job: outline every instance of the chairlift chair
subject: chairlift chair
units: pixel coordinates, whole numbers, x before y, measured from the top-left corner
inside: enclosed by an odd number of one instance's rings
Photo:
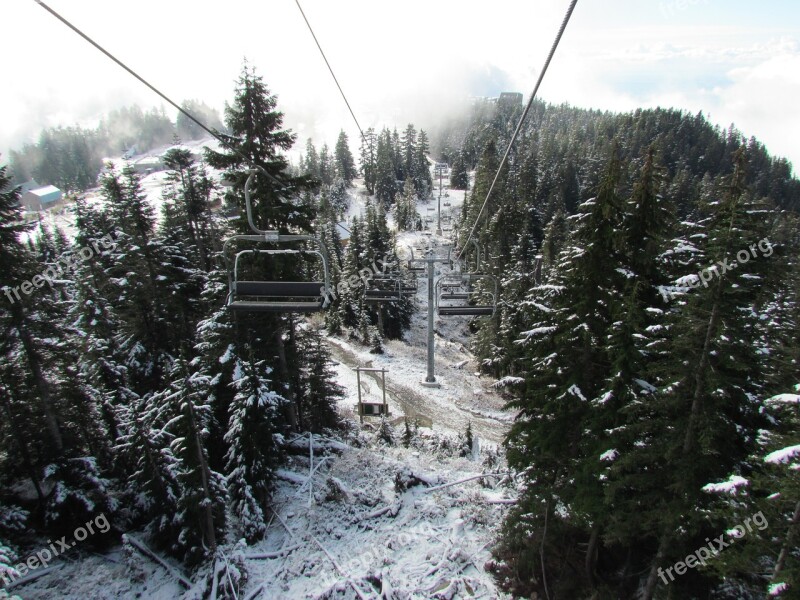
[[[259,167],[250,171],[244,187],[248,223],[254,234],[234,235],[227,239],[223,247],[223,253],[228,266],[229,292],[226,305],[233,311],[244,312],[310,313],[323,310],[330,303],[330,288],[329,273],[324,243],[314,235],[287,235],[274,231],[259,230],[254,224],[250,188],[257,172],[265,170]],[[257,257],[263,255],[270,257],[288,255],[312,255],[319,259],[322,267],[323,281],[280,281],[244,280],[240,277],[243,261],[250,257]],[[311,244],[314,248],[256,248],[236,250],[231,264],[231,250],[238,241],[259,246],[268,245],[278,245],[297,242]]]
[[[491,316],[495,313],[498,294],[498,283],[496,278],[492,275],[476,273],[463,273],[456,276],[451,275],[440,277],[436,284],[435,294],[436,302],[436,309],[439,316]],[[478,292],[470,291],[473,283],[480,280],[486,280],[492,283],[493,292]],[[467,301],[487,295],[491,299],[487,302],[472,304],[467,303],[461,304],[442,304],[443,301],[458,300]],[[452,291],[444,292],[442,287],[446,284],[451,291],[456,283],[462,291]]]
[[[407,269],[412,275],[417,274],[425,273],[427,271],[427,267],[422,264],[415,263],[414,252],[415,248],[408,247],[410,251],[411,257],[407,264]],[[420,254],[424,254],[423,250],[417,246],[416,249]],[[414,279],[415,284],[416,286],[416,279]]]
[[[357,414],[362,418],[366,416],[389,416],[388,406],[377,402],[363,402],[356,405]]]
[[[370,283],[365,289],[363,298],[365,303],[372,304],[397,303],[402,297],[401,281],[399,278],[382,277],[369,279]]]

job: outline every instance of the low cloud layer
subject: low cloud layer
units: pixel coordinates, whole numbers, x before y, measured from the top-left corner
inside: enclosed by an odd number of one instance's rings
[[[672,5],[619,0],[610,5],[579,4],[539,95],[544,100],[609,110],[631,110],[639,106],[672,106],[709,115],[712,121],[725,127],[733,121],[744,134],[757,136],[773,152],[800,164],[800,142],[788,133],[799,130],[800,110],[796,102],[800,88],[800,21],[789,3],[777,2],[770,13],[748,14],[753,4],[707,0]],[[362,0],[335,3],[307,0],[302,4],[363,127],[403,126],[409,122],[429,128],[466,103],[470,96],[493,96],[505,89],[529,94],[568,2],[555,0],[533,3],[500,0],[489,5],[479,2],[444,2],[431,5],[417,0],[394,6]],[[246,56],[279,98],[279,105],[298,137],[333,143],[340,127],[345,129],[356,146],[357,131],[294,4],[229,1],[224,6],[141,0],[135,10],[110,10],[108,2],[51,0],[51,5],[175,99],[198,98],[221,110],[232,97],[235,79]],[[31,139],[45,126],[93,123],[108,110],[137,102],[145,108],[163,104],[157,97],[30,1],[7,7],[8,32],[0,41],[8,87],[0,99],[4,125],[0,132],[0,153]]]

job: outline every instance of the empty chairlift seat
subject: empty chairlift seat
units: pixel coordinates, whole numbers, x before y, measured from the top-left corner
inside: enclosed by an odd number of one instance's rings
[[[388,416],[387,406],[381,403],[369,403],[365,402],[357,405],[356,406],[360,416]]]
[[[492,316],[496,309],[496,302],[498,291],[496,278],[487,274],[469,273],[456,276],[443,276],[437,281],[435,293],[436,301],[436,308],[439,316]],[[484,291],[480,292],[472,291],[474,283],[481,280],[489,282],[493,291]]]
[[[249,312],[309,313],[323,310],[330,302],[330,283],[325,246],[319,238],[304,234],[281,234],[276,231],[259,230],[254,224],[250,188],[256,174],[260,171],[266,173],[262,168],[251,170],[244,187],[248,223],[253,234],[235,235],[226,240],[223,251],[228,267],[229,289],[227,305],[232,311]],[[312,256],[319,261],[322,281],[255,280],[251,278],[243,279],[243,272],[258,274],[258,269],[251,263],[258,257],[279,261],[289,255]],[[252,248],[240,249],[240,244],[247,244]],[[287,249],[286,244],[295,246]]]
[[[261,312],[295,312],[302,313],[319,311],[323,309],[325,301],[324,291],[325,287],[324,282],[253,281],[234,281],[232,299],[229,304],[231,310]]]
[[[417,289],[411,290],[398,272],[388,277],[373,278],[368,283],[367,287],[364,292],[364,302],[370,304],[378,304],[399,302],[404,295],[410,295],[411,292]]]

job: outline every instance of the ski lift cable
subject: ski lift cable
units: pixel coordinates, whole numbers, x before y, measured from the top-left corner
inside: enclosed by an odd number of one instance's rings
[[[328,60],[314,32],[314,31],[301,6],[299,0],[295,0],[297,6],[302,16],[331,75],[355,123],[360,133],[363,142],[367,145],[366,137],[352,108]]]
[[[569,6],[537,81],[533,91],[523,112],[518,122],[515,130],[503,156],[493,180],[467,239],[455,260],[459,260],[476,232],[479,222],[487,206],[489,199],[498,179],[503,167],[506,162],[512,147],[532,106],[536,95],[566,28],[577,3],[577,0],[572,0]]]
[[[188,111],[179,105],[152,84],[145,79],[68,20],[41,0],[33,0],[44,9],[91,45],[115,63],[185,116],[218,141],[226,148],[231,140],[226,140],[218,131],[211,129]],[[236,148],[230,147],[231,151],[237,155],[246,163],[257,169],[277,184],[284,188],[285,184],[269,173],[260,165],[256,164],[252,159]]]

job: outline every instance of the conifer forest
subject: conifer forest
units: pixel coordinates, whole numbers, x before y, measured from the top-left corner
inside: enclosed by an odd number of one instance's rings
[[[229,69],[224,110],[207,100],[166,99],[164,105],[119,104],[92,122],[41,125],[37,136],[0,157],[0,599],[428,599],[647,600],[800,598],[800,180],[792,163],[760,138],[681,106],[607,110],[549,101],[546,93],[473,95],[458,111],[408,122],[374,115],[348,102],[336,136],[325,137],[290,126],[292,106],[270,80],[268,67],[247,59]],[[348,87],[329,80],[345,57],[324,55],[329,39],[302,31],[343,109]],[[572,1],[547,63],[534,56],[528,76],[554,77],[569,36]],[[310,9],[302,26],[326,28]]]

